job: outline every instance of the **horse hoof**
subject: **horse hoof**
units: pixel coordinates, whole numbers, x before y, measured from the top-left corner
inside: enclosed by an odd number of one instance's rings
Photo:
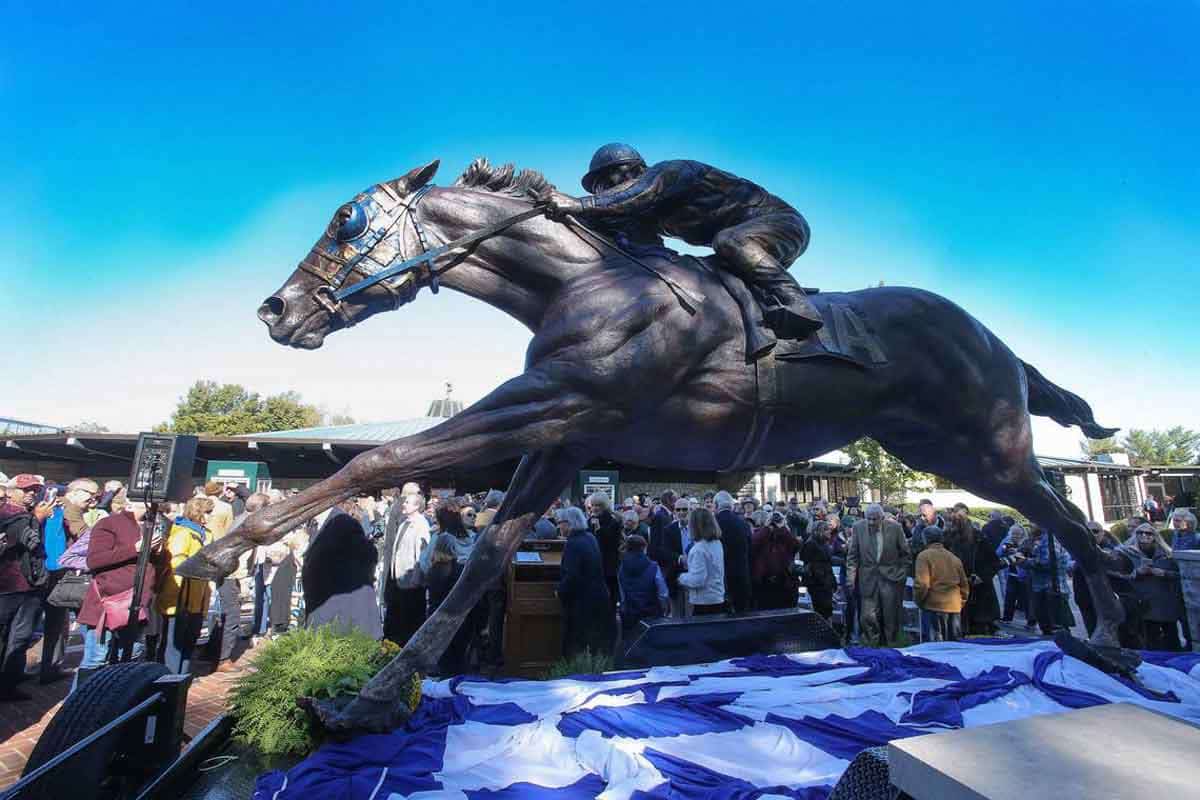
[[[404,703],[369,699],[360,695],[352,698],[321,699],[306,697],[297,701],[309,714],[330,738],[341,741],[363,734],[388,733],[405,725],[411,714]]]

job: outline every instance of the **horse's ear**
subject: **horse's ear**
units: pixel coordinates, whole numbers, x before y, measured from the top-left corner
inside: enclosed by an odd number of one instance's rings
[[[428,183],[436,173],[440,165],[440,160],[435,160],[422,167],[415,168],[392,183],[405,194],[410,193],[419,189]]]

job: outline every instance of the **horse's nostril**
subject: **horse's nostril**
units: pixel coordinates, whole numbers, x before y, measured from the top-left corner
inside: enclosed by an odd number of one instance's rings
[[[258,310],[258,317],[265,323],[270,325],[278,321],[283,315],[285,311],[285,301],[281,298],[277,296],[271,296],[265,300]]]

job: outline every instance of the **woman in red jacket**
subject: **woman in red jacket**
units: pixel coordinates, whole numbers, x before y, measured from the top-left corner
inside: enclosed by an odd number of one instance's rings
[[[146,612],[142,613],[140,620],[130,620],[128,614],[142,537],[140,524],[144,511],[126,510],[101,519],[91,530],[86,562],[93,578],[78,615],[78,621],[84,629],[85,653],[80,669],[100,667],[107,661],[107,649],[115,634],[118,648],[131,648],[135,658],[143,648],[138,640]],[[151,540],[152,554],[143,578],[140,602],[142,610],[148,609],[153,600],[156,575],[155,554],[161,547],[162,537],[157,533]]]

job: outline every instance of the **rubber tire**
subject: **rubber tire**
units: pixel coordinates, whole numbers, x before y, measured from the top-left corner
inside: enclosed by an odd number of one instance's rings
[[[170,672],[163,664],[150,662],[133,662],[108,666],[100,670],[68,697],[43,731],[23,771],[24,776],[149,697],[155,691],[153,683]],[[115,749],[123,734],[131,730],[142,730],[145,723],[131,722],[92,745],[50,772],[21,795],[22,800],[62,800],[97,800],[108,796],[104,783]]]

